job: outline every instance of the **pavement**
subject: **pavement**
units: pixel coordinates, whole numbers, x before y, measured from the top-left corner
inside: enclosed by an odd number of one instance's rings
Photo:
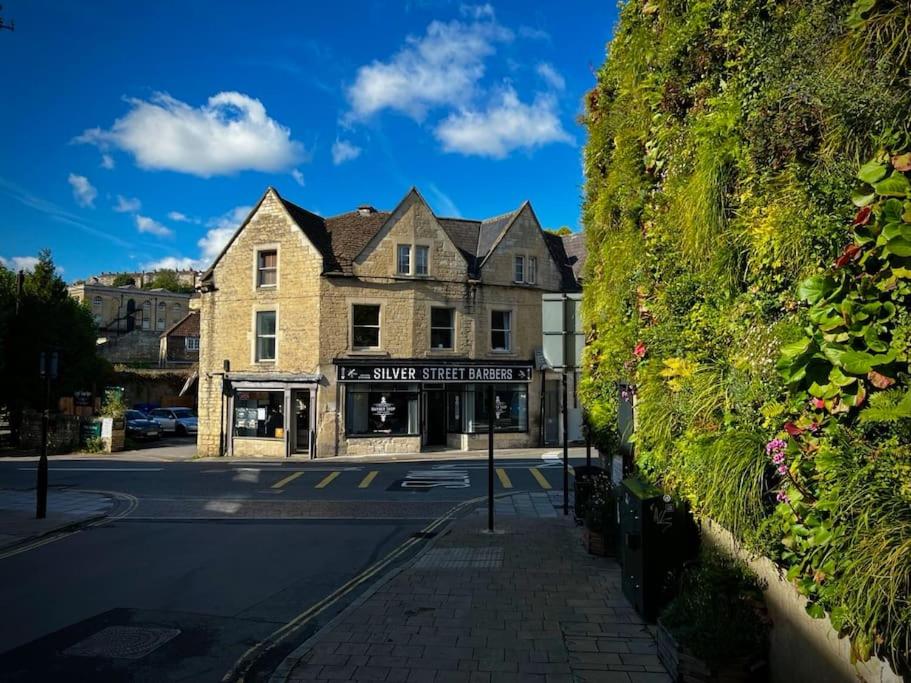
[[[99,492],[72,490],[61,490],[52,488],[48,490],[47,513],[45,519],[36,519],[36,494],[34,490],[20,490],[0,489],[0,552],[52,535],[63,530],[101,519],[115,507],[114,497]]]
[[[581,545],[581,530],[568,518],[553,512],[562,504],[562,496],[553,492],[522,492],[502,497],[497,504],[496,533],[486,533],[486,507],[456,521],[432,540],[424,552],[377,584],[286,658],[272,676],[271,683],[314,681],[500,682],[514,681],[552,683],[579,681],[622,683],[670,683],[670,678],[659,661],[653,635],[621,594],[619,565],[612,559],[589,556]]]

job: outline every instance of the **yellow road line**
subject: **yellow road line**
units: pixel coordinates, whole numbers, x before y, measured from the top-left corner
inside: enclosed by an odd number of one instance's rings
[[[551,489],[551,486],[547,480],[540,471],[536,468],[529,468],[529,470],[541,487],[543,489]]]
[[[378,471],[371,471],[365,476],[358,486],[358,488],[365,488],[369,487],[373,480],[378,475]]]
[[[339,471],[332,472],[318,483],[315,486],[315,488],[321,489],[327,486],[336,478],[340,475]]]
[[[299,472],[295,472],[273,484],[271,488],[276,489],[281,488],[298,478],[305,473],[301,471],[297,471]]]
[[[506,471],[502,468],[497,468],[496,473],[499,479],[502,486],[507,489],[512,488],[512,484],[510,479]]]

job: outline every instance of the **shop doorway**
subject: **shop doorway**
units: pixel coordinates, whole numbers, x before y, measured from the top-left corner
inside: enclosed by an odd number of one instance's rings
[[[561,392],[560,380],[545,380],[544,408],[544,440],[546,445],[553,445],[560,443],[560,390]]]
[[[446,419],[446,395],[444,390],[429,390],[424,392],[426,411],[426,446],[445,446],[447,442]]]
[[[292,394],[292,410],[294,418],[294,422],[290,425],[294,430],[293,434],[294,440],[292,449],[295,454],[309,454],[311,443],[310,402],[311,395],[309,390],[295,391]]]

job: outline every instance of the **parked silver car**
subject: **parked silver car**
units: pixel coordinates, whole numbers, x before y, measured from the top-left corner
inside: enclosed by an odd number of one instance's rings
[[[189,408],[184,408],[176,407],[174,408],[159,408],[151,410],[149,414],[161,427],[162,431],[168,432],[172,432],[178,435],[196,434],[198,427],[197,416],[195,416]]]

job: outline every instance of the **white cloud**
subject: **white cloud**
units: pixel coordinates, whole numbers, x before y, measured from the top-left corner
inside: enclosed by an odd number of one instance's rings
[[[291,174],[296,183],[303,187],[305,186],[305,179],[303,173],[297,169],[292,169]]]
[[[507,87],[485,110],[467,109],[451,114],[438,125],[435,132],[445,151],[496,158],[503,158],[515,149],[530,149],[554,142],[574,143],[574,139],[564,130],[557,114],[555,99],[549,95],[538,94],[530,105],[521,102],[513,88]]]
[[[22,270],[29,271],[33,270],[39,261],[38,257],[28,256],[13,256],[15,257],[6,258],[0,257],[0,263],[9,270],[16,271]],[[63,269],[55,264],[57,272],[62,272]]]
[[[409,36],[404,47],[387,62],[376,60],[359,68],[354,82],[346,91],[351,107],[350,118],[364,118],[384,109],[397,110],[417,120],[422,120],[430,108],[442,105],[457,105],[472,97],[485,71],[484,60],[495,52],[495,44],[512,40],[512,32],[497,23],[490,5],[479,7],[463,7],[463,13],[472,16],[471,22],[456,20],[448,22],[434,21],[429,24],[423,37]]]
[[[551,36],[547,31],[538,28],[525,25],[523,25],[518,28],[518,33],[520,37],[535,40],[551,41]]]
[[[341,140],[337,138],[333,144],[331,149],[333,164],[338,165],[350,160],[357,158],[361,153],[361,148],[346,140]]]
[[[110,154],[102,154],[101,160],[101,164],[102,168],[109,170],[114,169],[115,163],[113,158]]]
[[[556,90],[563,90],[565,87],[565,79],[551,64],[544,62],[538,64],[536,71],[541,78],[551,87]]]
[[[168,219],[175,222],[194,222],[189,217],[182,213],[177,211],[170,211],[167,215]]]
[[[238,206],[222,215],[212,218],[205,223],[210,228],[205,235],[197,241],[197,245],[200,249],[200,258],[194,258],[179,256],[170,256],[148,263],[144,263],[142,267],[148,270],[165,269],[191,269],[202,270],[208,268],[229,241],[237,229],[253,208],[252,206]]]
[[[135,221],[137,229],[140,233],[146,233],[161,237],[172,237],[175,233],[169,228],[151,218],[141,215],[135,215]]]
[[[205,105],[194,107],[163,93],[155,93],[149,101],[134,98],[128,99],[131,109],[124,117],[117,119],[109,130],[98,128],[88,129],[73,141],[98,145],[102,150],[112,146],[131,153],[141,168],[171,170],[206,177],[229,174],[248,169],[273,172],[287,169],[306,159],[307,153],[302,144],[291,139],[291,130],[269,117],[263,104],[258,100],[238,92],[221,92],[209,98]]]
[[[97,191],[86,177],[72,173],[68,175],[68,182],[72,188],[74,198],[78,205],[85,207],[90,207],[94,208],[94,201],[97,196]]]
[[[133,213],[139,211],[141,208],[141,201],[137,198],[127,198],[118,194],[117,197],[117,202],[112,209],[116,212],[125,213]]]

